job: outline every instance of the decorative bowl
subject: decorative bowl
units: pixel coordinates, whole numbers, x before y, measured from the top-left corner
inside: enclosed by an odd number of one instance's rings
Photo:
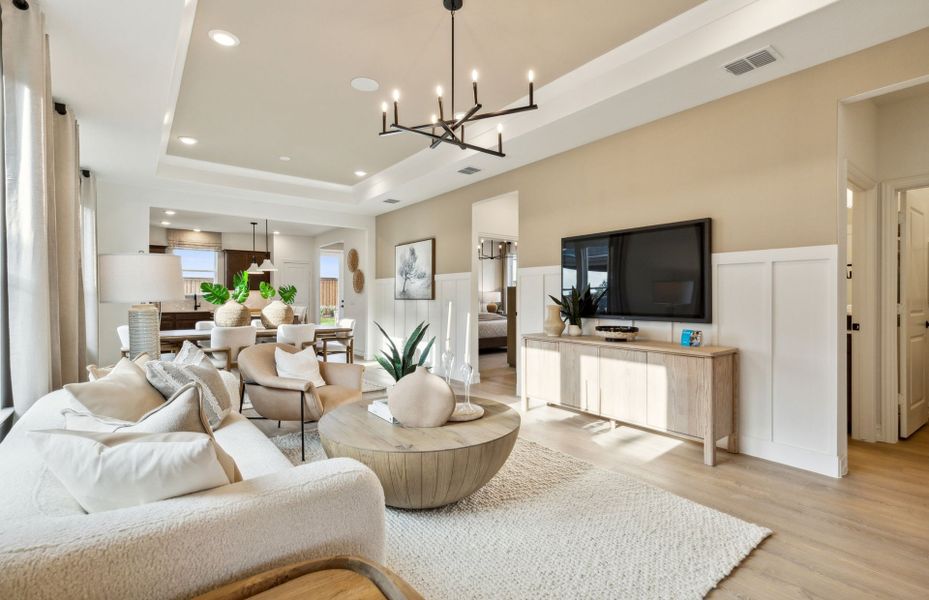
[[[595,328],[596,334],[608,341],[626,342],[635,340],[640,329],[633,326],[622,326],[602,325]]]

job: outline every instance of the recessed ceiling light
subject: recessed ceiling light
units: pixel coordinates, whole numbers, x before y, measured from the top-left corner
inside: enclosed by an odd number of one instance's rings
[[[280,233],[280,231],[273,231],[274,236],[275,235],[279,235]]]
[[[279,156],[279,160],[286,162],[287,162],[291,160],[291,158],[290,156],[282,155],[283,156]]]
[[[166,226],[170,225],[171,223],[168,221],[161,221],[161,225]]]
[[[233,47],[239,45],[240,41],[234,34],[224,30],[215,29],[208,32],[208,35],[213,42],[225,47]]]
[[[171,216],[171,215],[175,215],[177,213],[173,210],[166,210],[165,209],[164,214]]]
[[[182,143],[186,145],[194,145],[198,143],[198,139],[193,137],[187,136],[179,136],[177,139]]]
[[[365,77],[356,77],[351,80],[351,85],[353,89],[363,92],[373,92],[379,90],[379,83],[373,79]]]
[[[202,229],[197,228],[193,229],[194,232],[198,232],[198,233],[202,231],[200,230]]]
[[[355,171],[354,172],[355,176],[359,177],[363,177],[367,175],[367,174],[365,171],[361,170],[357,170]]]

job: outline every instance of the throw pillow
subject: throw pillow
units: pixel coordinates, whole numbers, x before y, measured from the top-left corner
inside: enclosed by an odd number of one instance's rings
[[[92,413],[127,421],[135,421],[148,412],[164,403],[165,397],[149,384],[142,368],[126,358],[122,358],[107,376],[92,382],[65,384],[64,389],[72,394],[76,400]]]
[[[67,409],[62,410],[65,421],[65,430],[104,433],[161,433],[184,432],[203,433],[213,437],[200,385],[196,383],[188,383],[180,388],[169,400],[143,416],[137,422],[125,421]],[[233,459],[217,444],[215,453],[231,481],[241,481],[241,476]]]
[[[177,364],[186,365],[192,365],[215,368],[212,362],[207,355],[203,352],[201,348],[188,340],[185,340],[181,348],[175,356],[173,362]]]
[[[133,506],[184,495],[228,484],[232,482],[217,457],[216,445],[210,436],[202,433],[183,432],[151,434],[141,433],[102,433],[59,430],[40,430],[27,433],[49,469],[87,512],[91,513]]]
[[[115,365],[111,365],[106,367],[101,367],[93,364],[86,367],[88,373],[89,381],[94,381],[102,378],[110,374],[115,367]],[[143,352],[136,356],[132,361],[136,365],[143,368],[148,361],[152,360],[148,353]]]
[[[157,389],[167,399],[175,394],[188,383],[196,383],[200,385],[210,426],[214,429],[218,428],[223,420],[231,412],[232,400],[228,390],[218,370],[211,365],[206,366],[163,361],[149,361],[145,367],[145,373],[149,383]]]
[[[278,376],[312,382],[315,387],[321,387],[327,385],[320,372],[319,362],[316,357],[315,348],[311,347],[296,353],[290,353],[278,347],[274,354],[276,367]]]

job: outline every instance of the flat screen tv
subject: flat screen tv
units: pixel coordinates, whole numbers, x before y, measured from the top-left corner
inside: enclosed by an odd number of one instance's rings
[[[695,220],[562,239],[562,293],[569,293],[573,286],[582,291],[589,284],[593,294],[606,290],[591,317],[609,317],[642,320],[700,322],[711,322],[711,218]]]

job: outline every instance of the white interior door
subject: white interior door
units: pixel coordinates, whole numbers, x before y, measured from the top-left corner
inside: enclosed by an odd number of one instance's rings
[[[280,285],[294,285],[297,289],[296,299],[294,304],[302,306],[308,306],[310,302],[310,290],[312,270],[310,261],[299,261],[285,260],[282,265],[280,276]]]
[[[929,213],[929,199],[913,194],[904,194],[901,203],[900,250],[900,361],[900,437],[908,437],[924,424],[929,416],[929,400],[927,396],[927,362],[929,358],[929,295],[929,225],[926,220]]]

